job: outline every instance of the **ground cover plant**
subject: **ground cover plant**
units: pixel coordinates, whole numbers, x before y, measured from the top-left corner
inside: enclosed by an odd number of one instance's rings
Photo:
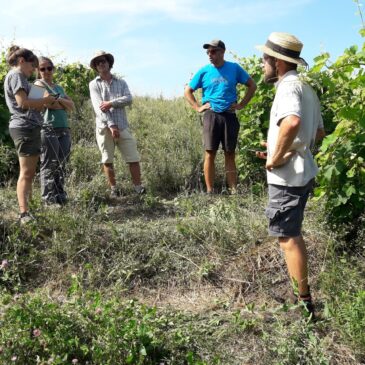
[[[85,84],[92,75],[90,70],[81,65],[63,65],[58,74],[65,88],[78,89],[78,109],[72,117],[73,148],[66,181],[70,203],[58,210],[41,205],[37,177],[31,207],[37,222],[21,228],[17,221],[15,182],[17,174],[16,158],[4,128],[0,129],[2,143],[0,149],[0,364],[87,364],[91,365],[147,364],[230,365],[255,364],[365,364],[365,287],[363,170],[364,86],[363,64],[364,50],[351,47],[332,64],[327,54],[316,58],[314,67],[303,75],[316,89],[321,97],[328,136],[319,151],[318,158],[321,168],[316,197],[310,200],[304,223],[304,231],[310,258],[310,279],[318,314],[317,322],[309,322],[302,313],[303,309],[287,300],[292,288],[286,273],[284,259],[275,240],[267,236],[264,212],[266,193],[263,166],[247,149],[257,147],[266,132],[268,113],[274,91],[263,86],[258,58],[240,60],[254,77],[260,88],[249,108],[240,112],[241,128],[239,156],[240,179],[239,194],[231,196],[222,194],[203,195],[201,133],[200,116],[191,110],[181,98],[171,100],[136,97],[133,106],[127,112],[142,155],[142,171],[148,194],[139,196],[133,194],[126,165],[117,157],[116,164],[122,195],[115,199],[108,195],[93,134],[93,116]],[[222,154],[218,154],[216,189],[225,192]],[[75,77],[82,74],[83,83],[75,84]],[[0,81],[5,68],[3,59],[0,69]]]

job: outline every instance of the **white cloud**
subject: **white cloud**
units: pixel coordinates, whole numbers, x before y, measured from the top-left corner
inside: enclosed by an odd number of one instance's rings
[[[198,22],[222,24],[236,22],[253,23],[262,21],[266,19],[285,15],[295,9],[314,0],[294,0],[290,1],[274,0],[254,0],[238,2],[234,0],[227,0],[223,2],[219,0],[137,0],[133,1],[127,0],[106,0],[102,1],[90,0],[63,0],[62,7],[45,6],[44,0],[34,0],[31,2],[15,1],[2,8],[2,22],[9,23],[9,21],[22,19],[32,24],[33,20],[43,19],[43,24],[45,29],[52,24],[53,19],[67,20],[66,16],[74,16],[103,15],[120,16],[121,22],[126,21],[132,24],[134,20],[139,20],[142,16],[148,18],[149,15],[160,15],[176,21],[196,23]]]
[[[16,44],[32,49],[39,55],[51,56],[57,64],[59,61],[72,62],[80,61],[86,65],[96,49],[105,49],[116,56],[115,71],[126,76],[127,82],[136,88],[137,93],[159,93],[162,89],[167,96],[180,93],[192,70],[196,70],[207,60],[201,49],[201,38],[212,35],[225,37],[229,34],[237,34],[244,29],[258,29],[253,24],[266,24],[274,19],[279,24],[286,24],[283,20],[287,15],[296,14],[309,3],[320,0],[293,0],[285,2],[281,0],[124,0],[63,0],[61,5],[56,2],[47,4],[42,0],[34,0],[30,2],[23,0],[17,0],[1,6],[0,45],[7,47],[14,40]],[[234,44],[234,36],[227,36],[230,40],[226,46]],[[248,33],[243,33],[239,38],[245,35],[252,36]],[[181,44],[175,44],[177,39]]]

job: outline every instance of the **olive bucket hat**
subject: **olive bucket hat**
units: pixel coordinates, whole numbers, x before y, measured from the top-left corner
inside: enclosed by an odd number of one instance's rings
[[[90,62],[90,67],[95,70],[96,70],[96,66],[95,62],[98,58],[105,57],[107,60],[110,67],[111,69],[114,63],[114,59],[113,55],[104,51],[97,51],[94,55]]]

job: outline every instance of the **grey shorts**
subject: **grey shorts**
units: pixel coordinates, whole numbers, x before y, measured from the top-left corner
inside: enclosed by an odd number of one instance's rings
[[[19,157],[24,157],[35,156],[40,155],[41,149],[41,128],[39,127],[29,129],[21,128],[10,128],[9,131],[10,135],[13,140],[15,147]]]
[[[264,212],[269,220],[269,235],[277,237],[296,237],[301,235],[301,230],[305,207],[310,193],[313,190],[314,178],[304,186],[300,187],[293,187],[269,184],[269,201],[268,206]]]

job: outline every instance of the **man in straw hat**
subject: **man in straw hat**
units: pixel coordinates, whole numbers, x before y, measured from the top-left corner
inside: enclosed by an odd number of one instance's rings
[[[102,51],[98,51],[93,57],[90,62],[90,67],[96,71],[98,75],[89,85],[91,101],[96,115],[96,137],[99,148],[102,155],[102,162],[105,174],[111,189],[111,196],[116,197],[118,193],[116,186],[116,179],[113,164],[115,146],[119,149],[125,161],[128,163],[135,191],[139,194],[144,193],[145,189],[141,183],[140,158],[135,139],[128,130],[128,122],[125,107],[132,104],[132,97],[127,84],[124,80],[112,74],[111,69],[114,63],[114,58],[112,54]]]
[[[308,284],[307,253],[305,244],[301,232],[304,209],[318,169],[312,156],[311,149],[316,141],[324,137],[324,132],[319,100],[313,89],[298,78],[297,65],[308,65],[300,55],[303,45],[295,36],[285,33],[279,33],[275,32],[270,35],[265,45],[256,47],[263,52],[263,66],[265,81],[270,84],[275,83],[276,95],[271,109],[269,130],[267,140],[263,145],[267,146],[267,152],[257,152],[257,156],[266,159],[267,178],[269,191],[269,202],[265,213],[269,220],[269,234],[277,237],[284,252],[289,274],[298,291],[298,299],[304,306],[309,315],[314,319],[314,310]]]
[[[208,194],[213,193],[215,169],[214,163],[217,151],[221,142],[224,151],[226,176],[229,191],[233,193],[236,191],[237,179],[235,160],[235,150],[240,126],[237,118],[235,112],[245,107],[251,99],[255,92],[256,88],[256,84],[244,69],[236,63],[230,62],[224,60],[225,48],[224,42],[220,40],[214,40],[203,45],[207,52],[211,64],[200,69],[194,76],[185,89],[185,96],[187,100],[196,111],[200,113],[204,112],[203,123],[203,138],[205,151],[204,166],[204,175]],[[236,89],[238,83],[243,84],[247,86],[247,92],[242,100],[238,101]],[[202,87],[202,105],[200,106],[194,96],[194,91]]]

